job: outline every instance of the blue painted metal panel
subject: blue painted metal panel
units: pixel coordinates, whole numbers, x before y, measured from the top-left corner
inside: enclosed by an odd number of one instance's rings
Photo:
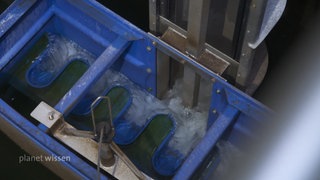
[[[0,38],[2,38],[15,23],[35,4],[36,0],[32,0],[28,1],[22,1],[18,2],[11,6],[6,9],[5,12],[0,15],[1,22],[0,31]],[[19,6],[18,8],[16,7]]]
[[[31,1],[24,1],[17,1],[9,8],[12,8],[12,11],[6,11],[1,15],[3,19],[1,21],[1,26],[5,27],[1,33],[0,40],[0,56],[1,60],[0,65],[0,70],[19,52],[30,39],[44,24],[52,14],[50,10],[47,13],[48,6],[48,2],[44,1],[37,2]],[[27,11],[32,7],[33,13],[28,14]],[[18,21],[17,17],[21,17],[20,18],[21,23],[14,23]]]
[[[156,48],[152,45],[152,41],[146,38],[142,38],[144,39],[134,41],[136,42],[131,45],[131,46],[127,53],[124,57],[124,61],[120,64],[115,62],[114,68],[118,70],[129,78],[129,79],[137,84],[144,89],[148,91],[153,95],[156,96],[157,92],[156,91],[156,60],[155,62],[156,56]],[[141,61],[142,58],[145,61]]]
[[[80,21],[84,21],[85,24],[90,23],[87,25],[95,27],[95,24],[92,25],[91,23],[96,23],[96,22],[100,23],[105,26],[111,31],[115,33],[119,36],[124,37],[129,40],[135,40],[143,38],[145,33],[141,30],[137,28],[133,25],[97,2],[92,0],[86,0],[82,1],[76,0],[56,0],[54,5],[63,11],[67,12],[71,15],[72,14],[76,15],[74,17]],[[93,22],[91,21],[90,17],[94,17]]]
[[[89,90],[92,86],[104,73],[119,57],[127,47],[129,44],[128,40],[119,37],[112,43],[92,65],[86,72],[78,81],[68,92],[60,101],[54,108],[65,115],[65,116],[69,114],[74,106],[80,101]]]
[[[229,106],[221,113],[221,114],[208,130],[206,135],[205,136],[197,146],[191,153],[180,168],[174,177],[174,179],[189,179],[196,170],[201,164],[210,151],[215,145],[224,132],[229,126],[235,118],[239,111],[233,107]]]
[[[67,37],[78,44],[82,47],[86,49],[96,56],[99,56],[110,44],[116,37],[114,35],[110,37],[110,33],[109,35],[102,34],[95,32],[95,29],[92,29],[82,23],[77,21],[67,13],[57,8],[53,8],[53,10],[55,17],[54,25],[55,29],[55,33],[61,34],[65,37]],[[103,32],[108,31],[102,28],[101,28]],[[97,27],[100,25],[96,25]],[[83,37],[81,38],[78,37]]]

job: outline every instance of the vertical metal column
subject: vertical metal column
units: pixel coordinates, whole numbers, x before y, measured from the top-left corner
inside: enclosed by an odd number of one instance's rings
[[[204,48],[206,37],[207,28],[209,12],[210,4],[210,0],[190,0],[189,5],[188,23],[187,42],[187,46],[186,53],[192,56],[196,59]]]
[[[161,99],[165,94],[167,91],[169,87],[170,71],[169,73],[170,67],[170,57],[160,51],[157,51],[157,97]],[[163,13],[167,13],[166,7],[167,5],[164,0],[149,0],[149,24],[150,32],[156,35],[160,34],[160,28],[161,24],[159,21],[160,11],[166,11]]]
[[[237,75],[236,80],[236,84],[241,90],[245,90],[245,89],[248,85],[250,83],[249,80],[252,75],[251,71],[254,65],[255,49],[251,48],[250,46],[250,42],[253,42],[258,37],[263,19],[267,1],[265,0],[251,0],[248,8],[249,10],[247,17],[246,27],[243,29],[246,31],[242,33],[244,33],[244,37],[241,52],[239,62],[239,66]]]
[[[159,32],[159,25],[160,23],[158,22],[159,18],[159,14],[158,10],[159,12],[158,1],[156,0],[149,0],[149,28],[151,33],[156,34]]]
[[[192,57],[192,58],[197,59],[203,50],[205,45],[206,36],[208,19],[210,4],[210,0],[190,0],[189,3],[188,26],[187,36],[187,40],[186,53]],[[198,102],[200,83],[201,77],[197,74],[191,69],[185,65],[184,71],[183,84],[184,88],[183,97],[183,101],[184,105],[191,107],[196,106]]]
[[[160,51],[157,51],[157,90],[157,97],[160,99],[162,99],[168,90],[169,89],[170,73],[170,57]]]
[[[155,35],[159,35],[161,28],[161,24],[159,20],[160,18],[160,13],[166,16],[167,16],[169,12],[168,8],[168,4],[166,0],[149,0],[149,28],[151,33]]]
[[[199,94],[200,84],[201,76],[196,73],[190,67],[186,66],[184,66],[183,83],[183,90],[182,94],[183,104],[188,107],[193,107],[197,105],[198,104],[198,100]]]

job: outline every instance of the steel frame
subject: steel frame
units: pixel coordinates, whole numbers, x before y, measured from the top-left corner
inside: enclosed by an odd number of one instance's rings
[[[237,48],[234,50],[235,56],[233,57],[227,55],[208,44],[205,39],[206,35],[210,3],[210,0],[195,0],[181,1],[184,3],[189,3],[189,8],[188,25],[187,30],[185,30],[165,17],[169,14],[168,2],[165,0],[149,0],[150,28],[150,32],[157,36],[165,33],[169,27],[186,37],[187,45],[183,53],[191,56],[196,62],[202,52],[207,51],[219,57],[224,61],[229,63],[228,67],[223,74],[224,77],[228,77],[232,81],[234,81],[236,86],[251,95],[255,89],[250,87],[254,78],[251,77],[253,76],[261,79],[255,81],[260,84],[264,76],[258,76],[258,71],[261,69],[266,69],[268,58],[264,57],[263,62],[256,59],[256,50],[257,46],[253,47],[249,44],[256,40],[261,32],[262,24],[263,20],[269,17],[265,17],[265,12],[268,2],[273,2],[273,0],[244,0],[241,5],[243,10],[239,13],[236,25],[240,26],[235,28],[240,31],[240,34],[234,42],[233,48]],[[174,10],[181,12],[182,10],[178,8]],[[267,51],[263,45],[264,51]],[[257,87],[256,83],[253,87]]]

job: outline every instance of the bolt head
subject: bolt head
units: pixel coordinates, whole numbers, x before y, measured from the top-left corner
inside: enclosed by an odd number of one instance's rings
[[[48,116],[49,121],[50,120],[54,120],[55,116],[54,118],[54,112],[50,112]]]
[[[150,74],[151,72],[152,74],[152,69],[151,68],[147,68],[146,71],[146,72]]]

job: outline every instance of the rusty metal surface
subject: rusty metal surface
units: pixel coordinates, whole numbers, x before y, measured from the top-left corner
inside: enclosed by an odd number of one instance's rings
[[[201,54],[198,59],[195,60],[213,72],[219,75],[222,75],[226,70],[229,67],[230,63],[229,63],[220,57],[216,55],[208,50],[204,50]],[[187,41],[187,37],[182,34],[169,27],[167,31],[165,32],[161,38],[161,39],[181,52],[185,53]]]
[[[200,56],[197,61],[206,67],[219,75],[222,75],[226,70],[230,64],[229,63],[225,61],[221,58],[215,55],[207,50],[205,50]]]
[[[178,50],[182,52],[185,52],[186,48],[187,41],[185,40],[187,39],[186,36],[178,32],[170,27],[169,27],[166,32],[162,35],[161,39]]]

